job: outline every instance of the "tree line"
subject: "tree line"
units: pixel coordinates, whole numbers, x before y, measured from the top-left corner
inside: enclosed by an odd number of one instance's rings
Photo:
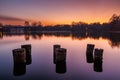
[[[110,21],[102,24],[98,23],[100,22],[94,23],[89,24],[87,23],[79,21],[81,22],[72,22],[72,24],[70,25],[61,24],[63,25],[46,26],[43,26],[41,22],[34,22],[30,24],[30,22],[29,21],[25,21],[24,26],[14,26],[14,27],[24,27],[25,29],[29,29],[31,31],[70,31],[74,32],[74,31],[78,32],[82,32],[80,33],[88,31],[91,32],[96,31],[94,32],[100,33],[98,32],[111,31],[120,31],[120,15],[113,14],[113,16],[108,20]],[[0,24],[0,28],[9,27],[13,27],[13,26],[14,25],[3,25],[1,22]]]

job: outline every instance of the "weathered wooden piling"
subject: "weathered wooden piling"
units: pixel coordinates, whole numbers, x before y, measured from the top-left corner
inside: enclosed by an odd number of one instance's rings
[[[53,45],[53,62],[55,65],[56,61],[55,63],[56,55],[56,49],[61,47],[59,46],[61,45],[55,44],[57,45]]]
[[[86,55],[86,59],[87,63],[93,63],[93,54],[94,46],[96,45],[92,44],[87,44]]]
[[[26,52],[24,48],[18,48],[20,49],[15,49],[14,48],[13,53],[14,67],[13,72],[14,76],[19,76],[25,74],[26,70]]]
[[[13,57],[14,63],[24,63],[22,64],[26,63],[26,54],[25,49],[21,48],[17,49],[14,49],[13,52]]]
[[[22,63],[14,63],[13,75],[16,76],[20,76],[25,74],[26,72],[26,64]]]
[[[103,49],[97,49],[96,47],[94,54],[94,62],[102,62],[103,56]]]
[[[24,48],[26,53],[26,63],[27,65],[31,64],[32,60],[31,55],[31,45],[29,44],[25,44],[27,45],[21,45],[21,48]]]
[[[62,47],[60,45],[56,44],[57,45],[53,45],[53,52],[56,53],[56,49]]]
[[[25,44],[27,45],[21,45],[21,48],[24,48],[26,50],[26,54],[31,54],[31,45],[29,44]]]
[[[55,61],[56,63],[61,62],[66,62],[66,54],[67,50],[64,48],[57,48],[56,51],[55,57]]]
[[[96,47],[94,54],[94,71],[98,72],[102,72],[103,71],[102,64],[103,60],[102,62],[103,58],[103,49],[97,49]]]
[[[62,74],[66,73],[66,62],[58,62],[60,63],[56,63],[56,73]]]

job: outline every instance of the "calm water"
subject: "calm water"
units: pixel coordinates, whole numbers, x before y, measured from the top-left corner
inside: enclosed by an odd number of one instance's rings
[[[42,35],[42,37],[40,36],[30,36],[28,41],[26,38],[28,37],[23,35],[10,36],[5,36],[4,37],[0,39],[0,80],[120,80],[120,50],[119,46],[120,40],[117,40],[117,44],[112,41],[116,41],[116,40],[112,40],[105,38],[99,37],[101,38],[96,39],[90,38],[91,37],[83,38],[74,38],[70,36],[58,36],[60,37],[54,36],[48,36]],[[15,66],[14,65],[12,50],[18,48],[19,48],[24,44],[30,44],[32,45],[31,60],[32,60],[31,64],[24,66],[27,67],[22,70],[26,73],[22,74],[24,75],[16,76],[14,73]],[[100,48],[104,49],[103,56],[103,63],[98,66],[98,68],[101,68],[101,72],[98,72],[93,69],[95,68],[93,63],[87,63],[86,58],[86,50],[87,44],[95,44],[95,48]],[[60,44],[62,47],[67,49],[67,56],[66,63],[62,64],[62,69],[57,65],[53,63],[53,45],[56,44]],[[62,70],[65,72],[63,73],[59,73],[60,70]]]

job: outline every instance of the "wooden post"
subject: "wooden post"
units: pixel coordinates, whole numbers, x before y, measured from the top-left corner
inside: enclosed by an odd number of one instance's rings
[[[94,64],[93,68],[94,66],[94,71],[98,72],[102,72],[103,71],[102,66],[102,64],[103,60],[102,62],[103,56],[103,49],[97,49],[96,47],[94,54]]]
[[[13,72],[14,76],[19,76],[25,74],[26,70],[26,56],[25,49],[21,48],[17,49],[15,49],[14,48],[13,53],[14,67]]]
[[[66,73],[66,62],[58,62],[60,63],[56,63],[56,73],[62,74]]]
[[[56,63],[61,62],[66,62],[66,54],[67,50],[63,48],[57,48],[56,51],[55,61]]]
[[[26,56],[25,49],[21,48],[23,49],[20,48],[18,49],[14,49],[13,51],[13,55],[14,63],[26,63]]]
[[[87,63],[93,63],[93,54],[94,46],[96,45],[91,44],[87,44],[86,55],[86,59]]]
[[[60,46],[60,45],[57,44],[53,46],[53,62],[55,65],[56,61],[55,63],[56,56],[56,52],[57,54],[56,49],[61,47]]]
[[[29,44],[25,44],[27,45],[21,45],[21,48],[24,48],[26,50],[26,54],[30,54],[31,56],[31,45]]]
[[[25,44],[27,45],[21,45],[21,48],[24,48],[26,53],[26,63],[27,65],[31,64],[32,60],[31,55],[31,45],[29,44]]]
[[[97,49],[96,47],[94,54],[94,62],[98,61],[96,62],[102,62],[103,56],[103,49]]]

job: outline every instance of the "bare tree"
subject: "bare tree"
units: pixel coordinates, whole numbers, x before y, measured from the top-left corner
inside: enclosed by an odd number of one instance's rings
[[[25,21],[25,26],[30,26],[29,21]]]
[[[39,20],[38,25],[38,26],[42,26],[42,24]]]
[[[41,22],[40,21],[38,22],[34,22],[33,21],[32,26],[42,26]]]
[[[33,26],[37,26],[37,22],[33,22],[32,25]]]
[[[113,25],[117,25],[116,24],[120,23],[120,16],[117,16],[116,14],[112,14],[114,15],[110,18],[109,22]]]

